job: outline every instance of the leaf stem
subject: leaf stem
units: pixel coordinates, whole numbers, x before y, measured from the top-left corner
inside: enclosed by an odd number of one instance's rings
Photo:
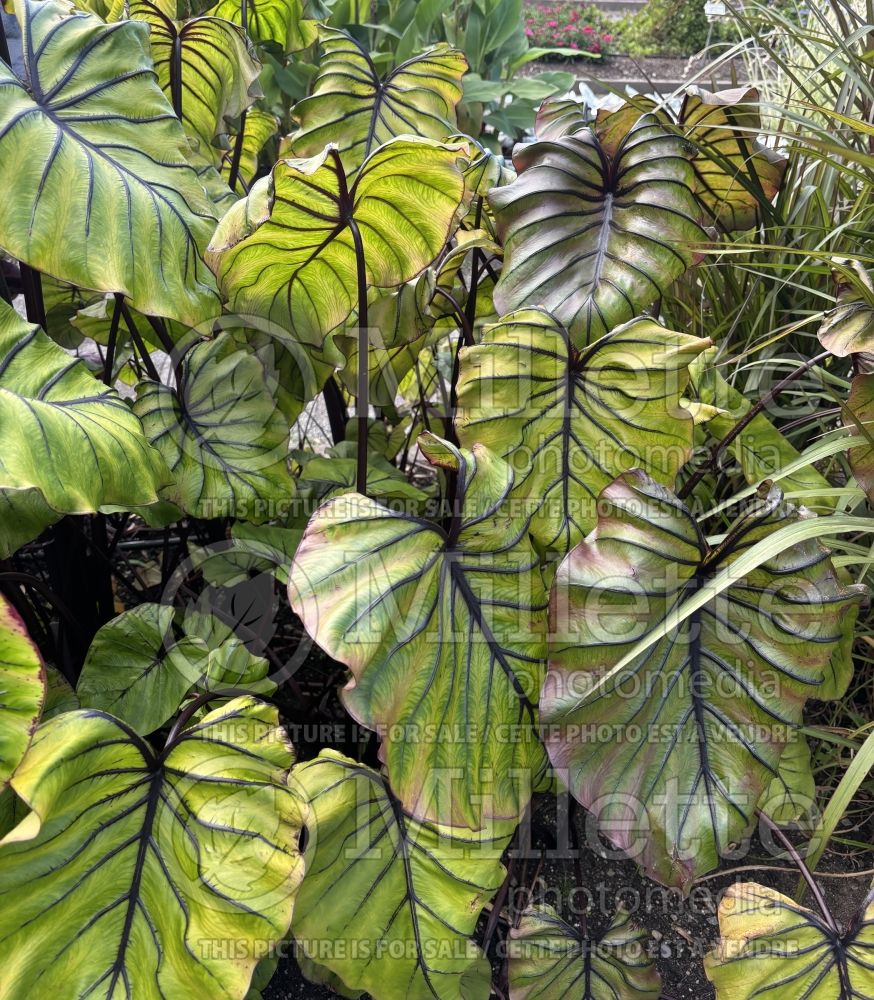
[[[150,378],[157,382],[161,381],[160,376],[142,339],[136,326],[132,316],[126,304],[122,303],[122,313],[133,343],[141,357],[147,373]]]
[[[39,325],[47,332],[47,324],[41,282],[41,276],[39,271],[33,269],[23,262],[19,262],[19,267],[28,322]]]
[[[111,386],[113,381],[113,370],[117,345],[118,332],[123,308],[123,295],[116,293],[110,326],[102,380],[107,386]]]
[[[759,818],[775,837],[779,840],[802,875],[812,892],[818,907],[829,929],[836,935],[840,935],[840,930],[830,908],[806,863],[790,840],[774,821],[760,810],[756,810]]]
[[[342,393],[335,378],[332,374],[327,380],[322,391],[334,445],[345,440],[347,415],[346,406]]]
[[[256,697],[251,690],[240,688],[229,688],[205,692],[193,699],[179,714],[169,732],[161,756],[162,760],[171,751],[182,735],[182,731],[187,723],[198,709],[214,700],[225,699],[232,699],[238,697]]]

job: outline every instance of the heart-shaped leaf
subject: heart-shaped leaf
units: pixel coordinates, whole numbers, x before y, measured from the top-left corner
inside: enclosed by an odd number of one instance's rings
[[[226,146],[231,120],[236,119],[260,94],[257,80],[260,70],[246,34],[239,27],[220,17],[202,16],[182,22],[174,21],[150,0],[129,0],[130,17],[149,23],[151,51],[159,84],[179,115],[189,141],[197,156],[217,167],[222,155],[214,145],[216,137],[223,137]]]
[[[4,987],[10,996],[47,995],[223,996],[243,999],[253,970],[266,945],[281,941],[290,923],[294,894],[303,871],[297,843],[304,805],[285,781],[294,756],[278,723],[277,710],[252,698],[239,698],[215,710],[185,731],[160,756],[121,722],[95,709],[66,712],[41,727],[11,785],[32,811],[0,842],[0,934],[4,955]],[[234,961],[227,961],[228,942],[233,942]]]
[[[860,374],[852,380],[845,410],[843,416],[843,423],[854,431],[866,436],[870,440],[849,449],[848,454],[850,466],[859,486],[870,498],[874,497],[874,384],[874,374]]]
[[[270,667],[265,659],[252,655],[230,629],[212,615],[188,615],[184,621],[184,628],[174,629],[174,607],[152,603],[144,603],[116,617],[98,631],[88,651],[77,686],[77,692],[83,707],[100,709],[126,723],[140,735],[145,736],[157,730],[173,716],[190,690],[206,691],[232,687],[267,693],[275,688],[265,679]]]
[[[95,379],[82,364],[51,341],[39,327],[29,325],[5,302],[0,302],[0,427],[4,436],[0,457],[0,491],[11,506],[12,525],[23,515],[29,538],[57,518],[57,513],[93,513],[104,505],[138,506],[152,503],[158,500],[157,489],[170,479],[167,468],[158,452],[149,445],[138,419],[116,392]],[[27,540],[14,527],[11,542]]]
[[[0,204],[0,247],[35,268],[81,287],[124,294],[135,308],[145,313],[176,318],[192,326],[220,312],[214,281],[200,256],[215,226],[215,215],[188,160],[189,147],[182,129],[154,78],[146,25],[130,20],[107,25],[97,16],[76,11],[66,0],[21,0],[16,5],[23,28],[24,57],[30,73],[26,86],[0,61],[0,169],[5,187]]]
[[[46,676],[38,650],[28,635],[23,623],[17,613],[4,597],[0,596],[0,689],[2,696],[0,707],[0,792],[4,789],[25,754],[37,725],[46,695]]]
[[[332,750],[324,750],[317,759],[299,765],[292,774],[309,802],[306,878],[299,891],[295,909],[294,935],[302,950],[339,977],[349,991],[366,991],[376,1000],[436,1000],[487,1000],[489,993],[488,962],[471,937],[482,909],[503,881],[504,869],[499,860],[512,831],[486,837],[416,823],[403,809],[380,774]],[[476,988],[465,988],[478,971],[483,972]],[[329,952],[319,945],[326,940],[334,943]]]
[[[464,180],[455,162],[467,151],[464,145],[447,146],[423,139],[396,139],[371,154],[351,185],[347,185],[345,165],[333,146],[307,160],[280,160],[268,177],[263,178],[222,219],[206,254],[232,311],[263,317],[294,333],[300,342],[321,346],[326,335],[348,317],[358,301],[358,259],[362,259],[364,276],[369,287],[392,288],[413,278],[433,261],[448,239],[464,196]]]
[[[322,54],[311,95],[295,105],[294,114],[301,128],[291,139],[291,152],[296,157],[314,156],[330,143],[338,144],[346,171],[353,171],[378,147],[400,135],[415,135],[443,142],[458,130],[455,109],[462,96],[461,79],[469,66],[463,53],[443,43],[434,46],[404,62],[381,78],[368,52],[346,32],[323,26],[319,31]]]
[[[695,261],[695,246],[706,238],[698,222],[700,210],[695,200],[691,145],[649,116],[642,116],[610,157],[592,130],[518,147],[513,161],[520,174],[513,183],[489,193],[505,253],[505,263],[493,297],[502,314],[526,306],[544,306],[568,329],[576,346],[583,347],[640,313],[665,292],[671,282]]]
[[[318,21],[304,18],[304,5],[302,0],[246,0],[248,34],[256,43],[276,45],[286,54],[298,51],[314,43],[318,36]],[[242,25],[242,0],[220,0],[209,13],[217,18],[221,18]]]
[[[858,261],[845,261],[843,270],[834,269],[832,275],[835,283],[836,305],[825,313],[817,335],[822,346],[838,357],[845,357],[853,354],[874,352],[874,285],[864,266]]]
[[[606,932],[598,941],[591,941],[561,918],[551,906],[535,906],[524,912],[518,927],[511,928],[508,943],[508,971],[511,1000],[556,1000],[567,997],[576,997],[580,1000],[656,1000],[661,995],[660,978],[654,962],[647,952],[647,934],[631,920],[627,911],[619,909]]]
[[[232,516],[257,522],[269,519],[275,506],[292,496],[293,484],[288,467],[288,424],[277,406],[263,366],[253,354],[237,346],[227,332],[214,339],[194,346],[185,356],[178,390],[156,382],[141,382],[134,407],[147,437],[166,460],[176,482],[164,494],[184,511],[198,518]]]
[[[865,588],[842,585],[826,550],[815,538],[785,548],[731,585],[621,669],[614,670],[641,637],[656,629],[678,604],[704,587],[713,574],[726,569],[745,551],[787,523],[809,515],[784,503],[776,486],[751,501],[713,548],[705,540],[694,517],[672,494],[637,470],[624,474],[600,494],[598,527],[560,564],[551,599],[553,641],[542,703],[546,745],[555,768],[564,769],[572,794],[594,811],[607,835],[661,882],[683,886],[717,865],[721,854],[752,831],[757,802],[776,773],[783,748],[796,737],[805,700],[827,689],[835,650],[844,649],[842,621],[854,618]],[[607,728],[611,738],[590,736]]]
[[[757,137],[762,128],[758,89],[742,87],[712,93],[693,85],[686,91],[679,117],[679,124],[684,135],[694,143],[698,151],[693,161],[697,182],[697,196],[707,209],[711,219],[726,231],[750,229],[762,215],[762,203],[771,201],[779,191],[789,160],[759,143]]]
[[[597,494],[621,472],[638,466],[666,485],[673,486],[676,473],[691,453],[693,421],[678,401],[688,381],[688,364],[711,342],[665,329],[653,321],[639,318],[619,328],[582,350],[575,349],[565,329],[542,309],[527,309],[510,315],[485,330],[480,346],[461,349],[456,426],[462,444],[469,447],[477,440],[514,465],[515,479],[512,495],[530,510],[530,530],[542,546],[565,553],[595,525]]]
[[[870,892],[857,915],[845,932],[834,932],[820,915],[771,888],[753,883],[730,884],[720,902],[718,914],[721,938],[715,950],[704,958],[705,971],[716,992],[716,1000],[751,1000],[765,996],[787,1000],[862,1000],[874,995],[874,964],[870,958],[874,947],[874,891]]]
[[[393,511],[354,492],[331,501],[317,509],[297,550],[289,579],[289,600],[308,631],[328,654],[348,666],[353,676],[341,694],[345,705],[356,720],[384,735],[383,752],[393,790],[413,815],[431,821],[478,830],[488,817],[517,820],[543,767],[542,748],[535,735],[536,707],[544,653],[546,598],[536,556],[522,521],[509,507],[512,473],[505,463],[477,444],[471,452],[460,451],[427,434],[419,442],[432,461],[456,472],[463,503],[462,515],[449,535],[421,518]]]

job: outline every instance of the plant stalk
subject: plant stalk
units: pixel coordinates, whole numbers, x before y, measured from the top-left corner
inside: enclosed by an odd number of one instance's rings
[[[103,381],[107,386],[111,386],[113,382],[113,370],[117,345],[118,332],[123,308],[123,295],[116,293],[108,340],[107,348],[104,365]]]
[[[790,840],[771,818],[761,811],[757,810],[759,818],[775,837],[779,840],[802,875],[805,881],[810,888],[820,911],[829,929],[836,935],[840,935],[840,930],[831,910],[826,901],[810,870],[797,850]]]
[[[244,140],[247,113],[245,109],[241,114],[238,132],[235,141],[229,174],[228,185],[232,192],[236,192],[236,186],[239,176],[239,170]],[[248,36],[248,7],[247,0],[241,0],[240,8],[241,24],[242,29]]]

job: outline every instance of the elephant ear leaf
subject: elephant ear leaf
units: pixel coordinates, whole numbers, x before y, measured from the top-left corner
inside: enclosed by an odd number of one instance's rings
[[[14,519],[23,514],[31,538],[60,514],[96,512],[103,505],[139,506],[157,502],[159,487],[169,481],[167,466],[146,439],[139,421],[116,392],[94,378],[84,365],[52,342],[39,327],[26,324],[10,306],[0,301],[0,424],[4,429],[4,441],[0,459],[0,494]]]
[[[288,423],[277,406],[265,370],[257,357],[236,345],[228,332],[213,340],[201,343],[186,353],[177,389],[155,382],[140,382],[134,407],[147,436],[166,461],[176,481],[164,494],[189,515],[205,518],[231,516],[256,522],[270,519],[274,505],[291,497],[294,488],[288,465]]]
[[[88,651],[76,690],[83,707],[107,711],[143,736],[156,731],[174,715],[192,687],[202,691],[233,687],[266,693],[275,687],[265,678],[270,666],[265,659],[252,655],[229,627],[211,615],[194,613],[186,616],[182,629],[174,629],[174,608],[160,604],[144,603],[116,617],[98,631]]]
[[[860,374],[853,378],[843,417],[844,424],[868,440],[849,449],[848,456],[851,469],[860,487],[869,498],[874,498],[874,374]]]
[[[32,267],[81,287],[124,294],[135,309],[194,325],[217,314],[220,306],[213,279],[200,256],[216,224],[212,209],[187,158],[189,150],[184,133],[154,78],[146,25],[132,20],[106,24],[98,16],[75,10],[66,0],[22,0],[15,5],[23,30],[24,61],[30,68],[26,85],[0,60],[0,171],[5,185],[0,205],[0,241],[4,250]]]
[[[279,47],[286,55],[295,52],[314,44],[318,37],[318,22],[304,17],[304,5],[302,0],[247,0],[247,30],[250,37],[258,44]],[[209,14],[242,25],[242,10],[244,5],[238,0],[220,0]]]
[[[12,775],[24,756],[38,723],[46,697],[46,674],[37,648],[28,635],[23,623],[10,603],[0,596],[0,689],[3,693],[0,708],[0,791],[6,788]]]
[[[393,790],[411,813],[424,820],[479,830],[487,819],[518,820],[545,763],[534,729],[544,650],[546,598],[535,553],[522,521],[508,508],[513,475],[505,463],[477,444],[470,453],[424,434],[419,443],[432,462],[454,471],[460,484],[462,511],[450,536],[423,519],[396,512],[354,492],[325,503],[316,511],[297,550],[289,578],[290,603],[320,647],[350,668],[352,677],[342,693],[344,704],[358,722],[384,733],[383,752]]]
[[[846,651],[844,622],[854,619],[866,588],[842,584],[826,550],[816,538],[781,547],[768,545],[771,535],[785,525],[811,517],[783,502],[779,488],[763,489],[742,511],[718,546],[708,545],[693,515],[668,491],[637,470],[622,475],[600,494],[598,527],[560,564],[551,599],[553,642],[541,706],[548,752],[555,768],[567,768],[569,789],[585,806],[597,809],[599,822],[619,848],[637,857],[648,873],[665,884],[683,886],[717,865],[721,854],[752,831],[757,803],[774,777],[786,744],[796,738],[805,701],[828,688],[836,650]],[[664,625],[678,604],[708,588],[718,573],[726,588],[712,587],[713,598],[666,630]],[[746,573],[733,570],[736,560],[760,542],[762,560]],[[617,735],[608,741],[587,738],[592,726],[608,726]],[[633,653],[649,634],[653,640],[643,653]]]
[[[874,889],[869,893],[860,910],[846,931],[830,928],[822,916],[771,888],[753,883],[728,885],[718,909],[720,937],[717,947],[704,958],[705,971],[715,990],[716,1000],[750,1000],[764,996],[772,996],[781,1000],[861,1000],[874,995],[874,963],[870,960],[874,942]]]
[[[292,330],[300,342],[321,347],[327,334],[347,318],[357,303],[359,257],[369,287],[393,288],[415,277],[438,256],[451,232],[464,198],[464,182],[456,161],[468,151],[466,145],[444,145],[423,138],[395,139],[370,155],[353,182],[347,185],[345,166],[334,146],[307,160],[279,160],[270,175],[257,181],[246,198],[240,200],[222,219],[206,254],[231,311],[268,318],[285,330]]]
[[[640,466],[662,483],[673,486],[676,473],[691,453],[693,420],[679,403],[688,380],[688,365],[711,342],[665,329],[649,319],[635,319],[581,350],[574,347],[566,330],[542,309],[524,309],[487,328],[479,345],[461,350],[456,425],[461,443],[468,447],[477,440],[515,466],[513,497],[525,501],[531,517],[530,530],[542,547],[565,553],[595,525],[597,494],[622,471]]]
[[[822,346],[838,357],[844,357],[854,354],[871,354],[874,350],[874,284],[863,265],[857,261],[845,261],[842,270],[834,269],[832,273],[835,284],[836,305],[826,312],[817,334]],[[871,366],[865,366],[862,371],[869,371]]]
[[[367,51],[347,33],[333,28],[324,27],[319,30],[323,54],[310,96],[299,102],[293,110],[301,129],[290,140],[293,156],[310,156],[320,152],[327,143],[337,143],[347,171],[353,171],[379,146],[400,135],[417,135],[443,142],[457,131],[456,107],[462,96],[461,80],[469,65],[462,52],[443,43],[434,46],[395,67],[385,78],[381,79]]]
[[[303,872],[297,842],[304,804],[285,782],[293,757],[274,707],[245,696],[225,704],[180,733],[160,755],[121,722],[98,710],[67,711],[41,726],[11,785],[32,811],[0,842],[0,938],[4,943],[4,987],[10,995],[83,995],[221,996],[242,998],[265,946],[280,943],[290,924],[294,894]],[[227,942],[234,941],[234,961],[227,961]]]
[[[130,0],[130,17],[149,23],[151,49],[158,81],[164,93],[177,112],[193,149],[199,158],[217,167],[221,154],[213,145],[217,137],[223,138],[226,146],[230,125],[261,93],[257,81],[260,68],[245,32],[231,22],[220,17],[202,16],[182,22],[173,21],[157,6],[148,0]]]
[[[342,980],[344,996],[366,991],[376,1000],[405,996],[409,1000],[487,1000],[489,993],[488,963],[471,938],[481,911],[500,885],[505,871],[499,860],[512,831],[492,837],[424,825],[408,816],[380,774],[334,751],[325,749],[318,758],[295,767],[292,778],[302,789],[309,806],[306,876],[296,899],[294,933],[300,948]],[[325,939],[336,943],[329,954],[318,947]]]
[[[697,195],[706,208],[711,219],[726,231],[748,229],[755,225],[762,212],[762,205],[771,201],[779,191],[788,162],[787,158],[760,144],[756,138],[761,129],[757,89],[741,87],[713,93],[692,85],[687,89],[680,113],[679,124],[685,136],[695,144],[697,151],[693,163],[698,184]]]
[[[603,937],[598,941],[590,941],[565,921],[549,906],[536,906],[524,911],[518,927],[511,929],[508,945],[508,971],[511,1000],[555,1000],[573,996],[585,1000],[656,1000],[661,994],[660,978],[654,962],[647,952],[647,934],[632,921],[625,909],[619,909]]]
[[[694,195],[693,146],[648,115],[643,115],[610,155],[594,131],[588,130],[519,147],[513,159],[519,175],[515,181],[488,194],[505,252],[504,266],[493,297],[501,314],[527,306],[543,305],[570,331],[574,344],[582,348],[643,311],[665,292],[669,285],[695,261],[696,248],[706,237],[698,222],[701,212]]]

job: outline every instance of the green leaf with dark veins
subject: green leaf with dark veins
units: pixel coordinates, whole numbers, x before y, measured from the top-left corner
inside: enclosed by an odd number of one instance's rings
[[[14,547],[34,536],[60,514],[96,512],[102,505],[140,506],[158,501],[157,489],[169,481],[169,472],[159,453],[151,447],[136,416],[115,391],[93,377],[82,362],[70,356],[47,337],[39,327],[27,324],[10,306],[0,300],[0,429],[4,441],[0,459],[0,493],[11,518],[9,546]]]
[[[824,917],[771,888],[753,883],[730,884],[720,902],[718,914],[721,938],[714,950],[704,957],[706,975],[715,988],[716,1000],[757,1000],[762,997],[772,997],[776,1000],[866,1000],[874,995],[874,963],[871,958],[874,947],[874,890],[869,892],[860,909],[845,930],[829,928]]]
[[[0,792],[4,789],[24,756],[37,726],[46,696],[46,676],[38,649],[29,636],[21,619],[13,607],[4,597],[0,596]]]
[[[506,463],[478,444],[471,451],[459,450],[431,435],[422,435],[420,445],[432,462],[456,472],[461,494],[461,517],[450,535],[423,519],[393,511],[355,492],[330,501],[317,509],[297,550],[289,579],[290,603],[320,647],[352,671],[341,700],[359,723],[379,731],[392,789],[414,816],[426,820],[478,830],[490,818],[516,821],[521,814],[544,767],[543,749],[536,736],[537,702],[545,644],[546,598],[537,557],[523,521],[509,506],[513,475]]]
[[[673,486],[676,474],[691,453],[693,420],[679,402],[688,381],[688,365],[711,342],[665,329],[650,319],[635,319],[580,351],[573,345],[566,330],[542,309],[526,309],[512,314],[486,329],[480,345],[461,349],[456,426],[461,443],[468,447],[477,440],[513,465],[515,476],[512,498],[523,501],[530,514],[530,531],[542,546],[564,554],[596,524],[596,496],[621,472],[638,466],[666,485]]]
[[[405,138],[386,143],[368,158],[352,183],[347,185],[345,165],[334,146],[307,160],[280,159],[269,176],[256,181],[247,197],[239,201],[222,219],[209,247],[207,259],[216,274],[231,311],[267,318],[306,344],[321,346],[327,334],[350,316],[358,301],[357,238],[361,241],[364,274],[369,288],[393,288],[415,277],[438,256],[450,236],[464,197],[464,181],[456,162],[467,152],[465,145],[445,146],[426,139]]]
[[[616,669],[639,639],[658,629],[672,610],[755,545],[785,525],[813,515],[783,502],[779,488],[762,489],[743,509],[718,545],[709,546],[691,512],[671,493],[637,470],[624,474],[600,494],[598,526],[559,566],[551,595],[552,633],[549,669],[542,696],[545,741],[554,768],[566,770],[570,790],[585,807],[595,808],[604,833],[662,883],[684,887],[717,865],[722,854],[751,833],[760,796],[775,776],[785,746],[796,737],[805,701],[828,686],[833,655],[843,644],[843,621],[854,618],[866,588],[842,584],[827,550],[816,538],[790,545],[735,581],[621,669]],[[609,728],[612,738],[591,739],[592,726]]]
[[[665,293],[672,282],[695,262],[696,246],[705,239],[694,194],[693,147],[649,116],[643,116],[624,138],[612,158],[591,130],[518,147],[513,162],[520,174],[514,182],[489,193],[505,255],[504,266],[493,297],[498,310],[505,313],[527,306],[543,306],[568,328],[575,346],[584,347],[619,325],[635,317]]]
[[[215,140],[220,137],[226,147],[231,123],[261,95],[257,80],[261,68],[256,59],[247,36],[238,26],[220,17],[204,16],[175,22],[150,0],[130,0],[130,17],[149,23],[151,51],[158,81],[168,100],[176,107],[175,100],[179,102],[182,123],[195,154],[216,166],[220,165],[221,153],[215,146]]]
[[[287,501],[293,493],[293,482],[288,467],[288,423],[277,406],[260,361],[252,353],[237,346],[227,332],[213,340],[199,343],[185,355],[179,389],[152,382],[141,382],[134,407],[147,436],[167,462],[176,481],[164,494],[191,516],[207,518],[232,516],[256,522],[271,519],[275,505]]]
[[[301,129],[291,137],[291,155],[302,157],[317,155],[329,142],[338,144],[346,171],[354,171],[375,149],[398,136],[414,135],[443,142],[458,130],[455,109],[462,95],[461,79],[469,66],[463,52],[442,43],[431,47],[400,64],[382,78],[368,52],[346,32],[323,25],[319,30],[322,55],[310,96],[295,104],[293,113]]]
[[[312,45],[318,37],[318,22],[304,17],[304,5],[302,0],[247,0],[247,29],[250,36],[256,43],[277,45],[286,55]],[[220,0],[208,13],[219,18],[223,18],[242,25],[242,3],[238,0]]]
[[[179,319],[193,326],[221,311],[213,279],[200,256],[215,226],[213,211],[188,160],[189,147],[181,127],[155,79],[146,24],[128,20],[107,24],[95,15],[75,10],[66,0],[17,0],[16,7],[22,27],[24,60],[30,69],[25,85],[0,61],[0,172],[6,185],[0,204],[0,247],[30,266],[81,287],[125,294],[133,307],[145,313]]]
[[[121,722],[95,709],[60,714],[39,729],[26,759],[11,784],[32,811],[0,842],[0,936],[4,957],[4,987],[8,995],[184,997],[243,997],[265,946],[278,944],[287,932],[303,865],[296,846],[305,806],[285,781],[294,757],[273,707],[249,697],[229,701],[183,732],[161,755]],[[228,942],[234,942],[234,961],[226,959]]]
[[[587,938],[560,917],[551,906],[539,905],[523,911],[518,927],[511,927],[508,943],[508,971],[511,1000],[562,1000],[573,997],[583,1000],[656,1000],[661,994],[661,981],[654,962],[647,950],[648,934],[634,923],[625,909],[620,908],[603,936],[596,941]]]
[[[323,750],[319,757],[295,767],[291,781],[300,786],[309,803],[306,875],[295,905],[294,937],[305,953],[336,975],[352,995],[365,989],[375,1000],[487,1000],[489,993],[488,962],[471,937],[483,908],[501,884],[505,872],[499,860],[512,832],[509,828],[483,835],[425,825],[413,820],[396,800],[382,775],[332,750]],[[322,945],[326,940],[334,946],[327,952]]]

